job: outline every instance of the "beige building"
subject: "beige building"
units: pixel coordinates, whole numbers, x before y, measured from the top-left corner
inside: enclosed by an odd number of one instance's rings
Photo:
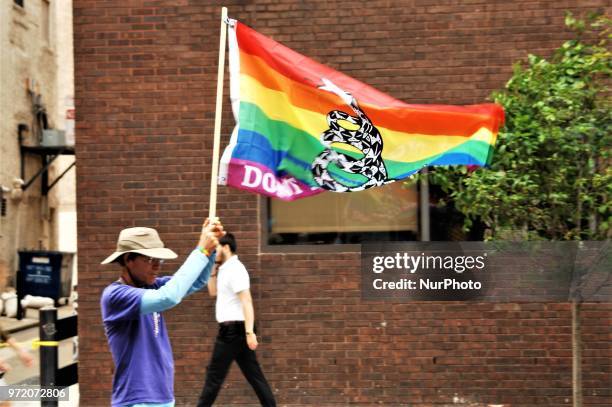
[[[0,217],[0,290],[15,283],[14,279],[18,264],[18,249],[37,249],[76,252],[75,166],[74,143],[74,85],[72,31],[72,0],[7,0],[0,2],[0,183],[2,187],[2,213]]]

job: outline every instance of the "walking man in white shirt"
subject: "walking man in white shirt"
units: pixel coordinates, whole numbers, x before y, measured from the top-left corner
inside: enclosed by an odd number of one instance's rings
[[[219,239],[216,261],[218,270],[212,272],[208,284],[208,291],[211,296],[216,298],[216,318],[219,325],[219,331],[215,343],[210,363],[208,367],[204,386],[198,402],[198,407],[212,406],[233,360],[237,362],[244,375],[255,391],[262,406],[276,406],[275,398],[256,358],[255,351],[258,345],[257,337],[254,328],[254,312],[250,290],[250,282],[248,273],[236,254],[237,245],[234,236],[229,233]]]

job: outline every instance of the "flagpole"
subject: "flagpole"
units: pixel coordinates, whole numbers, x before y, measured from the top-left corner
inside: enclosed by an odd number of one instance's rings
[[[216,109],[215,114],[213,151],[211,177],[210,199],[209,206],[209,217],[211,220],[216,217],[217,191],[217,182],[219,166],[220,138],[222,111],[225,62],[225,54],[227,30],[227,24],[226,24],[228,13],[226,7],[222,7],[221,18],[220,40],[219,51],[218,74],[216,100]]]
[[[420,224],[421,228],[420,239],[422,241],[430,241],[430,218],[429,195],[428,168],[426,167],[421,170],[420,185]]]

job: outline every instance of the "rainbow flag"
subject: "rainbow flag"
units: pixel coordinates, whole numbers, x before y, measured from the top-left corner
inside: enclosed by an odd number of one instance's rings
[[[406,104],[348,76],[316,62],[268,38],[235,20],[230,20],[229,40],[230,93],[236,125],[221,160],[218,183],[285,200],[293,200],[326,191],[353,192],[403,179],[427,166],[440,165],[486,165],[490,160],[498,129],[505,119],[502,107],[495,104],[460,106]]]

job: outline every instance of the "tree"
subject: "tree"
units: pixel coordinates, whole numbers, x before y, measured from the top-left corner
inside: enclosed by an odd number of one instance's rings
[[[609,84],[612,65],[611,53],[606,48],[610,35],[611,20],[601,16],[590,16],[586,21],[576,19],[568,12],[565,23],[577,35],[556,50],[550,60],[533,55],[528,55],[526,68],[520,62],[515,64],[513,75],[503,90],[493,93],[494,100],[504,106],[506,114],[506,125],[500,130],[490,166],[472,172],[466,167],[436,167],[429,172],[429,182],[440,186],[448,195],[447,204],[453,204],[465,217],[464,229],[469,230],[475,221],[484,222],[490,231],[488,238],[497,239],[507,236],[508,231],[518,231],[523,239],[573,240],[605,239],[611,236],[611,213],[612,171],[610,167],[610,147],[612,143],[612,115]]]

